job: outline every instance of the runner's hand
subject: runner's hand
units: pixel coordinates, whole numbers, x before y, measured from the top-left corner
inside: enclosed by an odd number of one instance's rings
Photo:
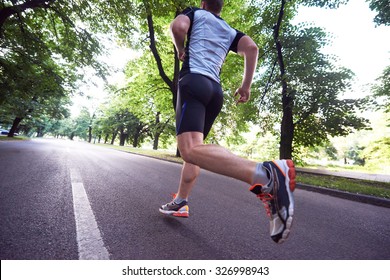
[[[236,100],[236,104],[243,103],[247,103],[245,102],[249,101],[250,95],[250,90],[243,89],[242,87],[241,87],[237,89],[234,96],[236,97],[237,95],[241,96],[237,99]]]
[[[181,49],[178,54],[178,56],[179,60],[184,61],[185,60],[186,52],[185,54],[185,49]]]

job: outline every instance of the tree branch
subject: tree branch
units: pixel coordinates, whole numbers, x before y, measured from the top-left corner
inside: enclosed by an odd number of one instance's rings
[[[283,95],[287,95],[287,83],[285,79],[285,66],[282,51],[282,46],[279,38],[279,34],[281,26],[281,24],[284,14],[284,9],[286,2],[286,0],[282,0],[281,7],[279,11],[279,15],[278,18],[277,23],[274,27],[274,31],[273,35],[275,44],[276,45],[278,61],[279,65],[281,78],[282,88],[282,93]]]
[[[263,93],[260,101],[259,107],[261,107],[262,104],[266,94],[267,93],[271,83],[271,80],[273,76],[277,61],[278,60],[275,60],[272,68],[271,73],[268,80]]]
[[[46,8],[50,6],[50,4],[54,2],[56,0],[30,0],[32,1],[27,1],[21,4],[17,5],[15,5],[3,8],[0,11],[0,34],[2,34],[3,25],[8,18],[13,15],[24,11],[28,9],[41,8]]]
[[[147,20],[149,32],[150,46],[149,46],[152,52],[154,57],[157,64],[158,70],[161,77],[171,90],[173,93],[174,87],[173,83],[166,74],[163,68],[162,62],[156,46],[155,35],[153,20],[152,15],[150,10],[147,5],[146,7],[147,11]]]

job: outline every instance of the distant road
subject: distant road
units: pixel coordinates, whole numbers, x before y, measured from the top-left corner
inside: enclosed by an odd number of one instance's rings
[[[190,219],[177,219],[163,216],[157,211],[160,204],[170,201],[170,193],[177,191],[181,165],[82,143],[58,140],[33,140],[24,141],[0,142],[0,259],[201,259],[356,259],[390,259],[390,209],[351,201],[302,190],[296,190],[296,214],[291,236],[285,244],[275,245],[269,236],[267,219],[262,205],[248,190],[248,186],[235,180],[203,171],[190,199]]]

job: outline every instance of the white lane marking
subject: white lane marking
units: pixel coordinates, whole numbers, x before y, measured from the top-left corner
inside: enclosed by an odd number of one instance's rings
[[[80,260],[109,260],[109,254],[105,246],[102,238],[94,215],[92,210],[83,184],[81,181],[81,177],[79,173],[76,169],[71,169],[70,172],[72,189],[73,197],[73,201],[76,225],[77,240]]]

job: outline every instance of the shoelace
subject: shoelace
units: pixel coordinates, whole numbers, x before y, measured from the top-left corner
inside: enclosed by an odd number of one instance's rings
[[[271,194],[267,193],[259,193],[261,194],[257,194],[257,196],[262,202],[266,210],[266,213],[270,218],[271,216],[270,204],[269,204],[272,199],[273,201],[273,196]]]
[[[176,205],[176,203],[174,203],[174,199],[176,198],[177,194],[178,193],[171,193],[172,199],[172,201],[164,205],[167,207]]]

